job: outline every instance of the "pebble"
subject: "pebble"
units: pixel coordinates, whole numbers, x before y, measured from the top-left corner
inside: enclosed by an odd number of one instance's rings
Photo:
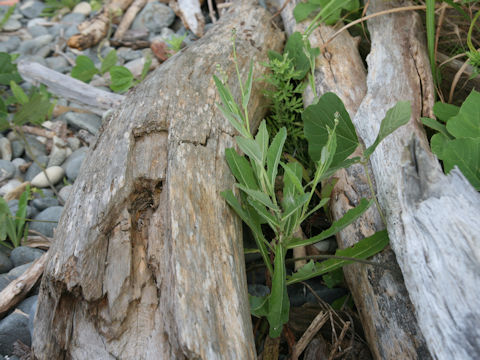
[[[15,140],[10,142],[12,153],[13,158],[18,158],[24,153],[25,147],[23,141],[17,140]]]
[[[60,218],[63,208],[62,206],[54,206],[46,209],[41,212],[34,217],[34,220],[51,221],[58,222]],[[32,222],[29,229],[37,231],[48,237],[53,237],[54,233],[54,229],[57,227],[58,223],[46,222]]]
[[[46,145],[38,140],[35,136],[29,135],[28,134],[25,136],[29,145],[30,149],[35,157],[38,159],[40,157],[47,154]],[[32,160],[27,151],[26,156],[28,159]]]
[[[21,22],[13,18],[10,18],[5,24],[2,29],[3,31],[10,32],[19,30],[22,26]]]
[[[69,13],[62,18],[61,23],[62,27],[65,29],[72,26],[77,26],[82,23],[85,19],[87,17],[83,14],[79,13]]]
[[[21,42],[20,38],[16,36],[11,36],[6,40],[1,42],[0,45],[0,52],[4,52],[11,53],[15,51],[19,46]]]
[[[49,197],[45,196],[46,197],[34,199],[31,203],[37,210],[42,211],[49,207],[56,206],[60,205],[59,204],[58,199],[57,199],[53,197]]]
[[[28,325],[31,337],[32,339],[33,337],[34,323],[35,313],[36,315],[36,310],[38,306],[38,295],[30,297],[35,299],[31,305],[30,309],[28,313],[29,317],[29,321]]]
[[[72,153],[62,166],[65,170],[68,180],[75,181],[79,173],[82,164],[87,154],[88,148],[82,147]]]
[[[62,164],[65,160],[67,156],[67,144],[63,140],[56,136],[54,136],[52,149],[50,154],[49,157],[48,167],[53,166],[58,166]]]
[[[51,69],[64,74],[70,71],[70,66],[65,58],[61,56],[53,56],[45,59],[47,66]]]
[[[30,264],[25,264],[18,267],[12,268],[9,272],[4,274],[0,274],[0,291],[2,291],[10,282],[14,280],[25,272],[29,267],[32,263],[28,263]]]
[[[49,34],[45,35],[39,36],[34,39],[23,41],[18,48],[18,52],[22,55],[33,55],[42,57],[46,57],[38,54],[39,49],[43,47],[51,44],[53,40],[53,36]]]
[[[146,29],[153,33],[160,33],[163,28],[168,27],[174,22],[175,18],[175,14],[173,10],[168,6],[157,1],[148,2],[132,23],[131,29],[135,30],[139,30]]]
[[[73,185],[66,185],[68,186],[64,186],[59,192],[59,194],[64,201],[66,201],[70,195],[73,188]]]
[[[52,166],[45,169],[45,174],[43,171],[36,175],[31,181],[31,185],[37,187],[41,188],[48,187],[49,183],[48,179],[54,185],[58,183],[62,179],[65,174],[65,172],[63,168],[59,166]],[[46,174],[48,178],[47,180]]]
[[[1,187],[0,188],[0,196],[4,196],[11,191],[15,189],[23,183],[17,179],[10,179],[6,184]]]
[[[6,272],[10,271],[13,267],[13,263],[11,260],[4,252],[0,251],[0,274],[6,273]]]
[[[82,14],[86,16],[90,14],[92,10],[90,3],[86,2],[81,2],[77,4],[72,11],[72,13],[77,13]]]
[[[12,158],[12,149],[10,141],[7,138],[3,137],[1,138],[0,139],[0,150],[3,161],[4,160],[10,161]]]
[[[34,38],[45,35],[48,35],[49,33],[48,29],[43,26],[38,25],[27,28],[27,30],[32,37]]]
[[[67,122],[70,126],[76,129],[82,129],[86,130],[92,134],[96,136],[101,126],[101,117],[94,114],[73,112],[69,112],[65,114],[65,118]]]
[[[30,332],[28,328],[28,315],[23,313],[20,311],[15,311],[0,321],[0,353],[8,355],[11,355],[13,351],[13,344],[18,340],[22,341],[26,345],[31,346],[31,341]]]
[[[21,5],[19,9],[22,14],[27,18],[31,19],[34,18],[39,17],[45,7],[45,3],[38,1],[32,0],[30,0],[25,2]]]
[[[19,200],[18,199],[14,199],[7,202],[11,213],[14,214],[16,214],[18,207]],[[36,214],[37,216],[38,212],[33,206],[27,205],[27,210],[26,217],[29,218],[33,218]]]
[[[32,262],[41,257],[45,253],[42,250],[25,246],[19,246],[12,250],[11,255],[10,253],[10,258],[13,263],[14,267],[26,264]]]
[[[16,309],[18,309],[27,314],[31,311],[32,306],[35,306],[36,300],[37,302],[38,297],[39,296],[35,295],[27,298],[20,302]]]
[[[15,167],[10,161],[4,160],[0,160],[0,182],[2,182],[11,178],[14,176],[16,168]]]
[[[70,137],[66,139],[68,140],[67,141],[68,145],[72,151],[75,151],[80,148],[81,144],[80,140],[76,137]]]
[[[27,181],[31,181],[35,176],[41,172],[42,172],[42,170],[39,165],[36,164],[38,163],[33,162],[29,167],[26,172],[24,178]],[[49,160],[48,156],[44,155],[42,155],[37,157],[37,161],[40,165],[44,167],[47,166],[48,160]]]

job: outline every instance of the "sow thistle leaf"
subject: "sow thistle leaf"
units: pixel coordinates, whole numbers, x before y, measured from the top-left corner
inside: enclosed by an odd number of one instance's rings
[[[76,59],[76,65],[72,68],[71,75],[72,77],[87,83],[90,82],[94,75],[98,73],[98,69],[95,66],[92,60],[88,57],[84,55],[79,55]]]
[[[301,2],[296,5],[293,12],[296,22],[299,23],[308,18],[312,12],[319,9],[319,5],[311,3],[312,2],[303,3]]]
[[[267,152],[267,175],[271,184],[274,184],[277,175],[278,167],[280,160],[283,148],[287,135],[285,127],[282,127],[274,138]]]
[[[335,113],[339,113],[339,122],[336,128],[337,149],[330,166],[333,167],[345,160],[350,155],[354,152],[358,145],[358,140],[354,126],[344,105],[340,98],[333,93],[326,93],[321,97],[317,103],[306,108],[302,115],[305,136],[308,142],[309,152],[312,159],[316,162],[320,160],[323,147],[327,144],[328,138],[328,128],[333,129],[335,126]]]
[[[255,140],[243,137],[238,136],[234,139],[236,139],[237,144],[239,147],[247,156],[258,164],[263,164],[262,153],[262,152],[259,145],[258,144]]]
[[[373,153],[382,140],[395,131],[395,130],[404,125],[407,124],[410,119],[411,115],[411,109],[410,102],[406,101],[399,101],[395,106],[388,110],[385,117],[381,123],[379,132],[376,139],[372,145],[365,150],[364,155],[367,158]]]
[[[100,72],[102,75],[109,71],[117,62],[117,54],[115,50],[111,50],[107,55],[102,62]]]
[[[258,214],[260,216],[267,222],[272,229],[272,230],[277,231],[277,230],[280,225],[276,217],[269,212],[265,207],[264,205],[250,197],[248,199],[249,204],[253,207]]]
[[[339,250],[334,254],[337,256],[361,259],[366,259],[376,254],[381,251],[387,246],[389,241],[387,230],[382,230],[369,237],[363,239],[353,246],[345,249]],[[344,266],[355,262],[356,261],[331,258],[319,263],[313,263],[312,261],[308,263],[298,271],[287,278],[287,285],[289,285],[328,273]]]
[[[237,187],[243,191],[249,196],[253,198],[254,200],[258,201],[262,204],[275,211],[279,211],[279,208],[272,201],[268,195],[261,191],[257,190],[250,189],[245,186],[240,184],[236,184]]]
[[[262,160],[260,164],[264,166],[267,155],[269,140],[269,135],[267,129],[265,120],[262,120],[256,135],[255,140],[257,143],[259,147],[260,151],[260,156]]]
[[[473,90],[462,105],[457,115],[448,120],[446,127],[450,134],[457,138],[480,138],[480,93],[474,90]]]
[[[287,164],[281,163],[281,165],[285,171],[283,181],[284,181],[283,194],[285,196],[290,195],[294,195],[295,193],[304,194],[304,189],[301,182],[302,180],[302,173],[303,169],[301,165],[296,162],[292,162]]]
[[[112,66],[109,72],[111,77],[111,81],[110,88],[115,92],[124,92],[128,90],[133,84],[133,74],[126,68],[122,66]]]
[[[244,90],[243,98],[242,100],[242,104],[244,108],[247,108],[249,101],[252,87],[253,77],[253,61],[251,61],[250,64],[248,76],[243,88]]]
[[[289,309],[290,305],[286,285],[286,280],[285,257],[286,252],[282,244],[276,244],[275,251],[274,272],[272,280],[272,286],[271,293],[269,297],[267,319],[270,325],[269,332],[269,337],[274,338],[280,336],[284,324],[288,322]]]
[[[233,148],[229,148],[225,150],[225,156],[230,169],[237,180],[241,184],[251,189],[258,190],[258,186],[252,169],[249,162],[242,156],[240,156]]]

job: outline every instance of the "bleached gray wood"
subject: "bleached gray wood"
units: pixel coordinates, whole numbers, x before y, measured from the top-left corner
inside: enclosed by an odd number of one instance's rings
[[[368,146],[373,142],[386,111],[399,100],[410,100],[412,105],[412,120],[385,140],[372,156],[372,167],[375,175],[379,199],[386,216],[390,240],[403,274],[406,286],[415,309],[418,322],[432,356],[437,359],[480,359],[480,298],[477,293],[480,286],[480,196],[456,168],[445,177],[437,160],[431,153],[423,130],[419,120],[420,116],[429,113],[433,95],[431,88],[423,86],[431,77],[422,34],[420,16],[415,13],[403,13],[369,19],[368,26],[371,35],[372,49],[367,61],[369,70],[367,81],[368,91],[354,119],[358,131]],[[369,14],[383,10],[399,3],[372,0],[369,7]]]
[[[121,104],[125,97],[121,95],[108,92],[87,84],[81,81],[55,71],[35,62],[20,61],[17,66],[19,72],[22,78],[34,84],[40,83],[46,85],[49,91],[54,94],[67,100],[80,104],[85,108],[97,114],[102,115],[106,110],[117,108]]]
[[[70,359],[255,359],[255,352],[247,294],[240,221],[220,195],[221,191],[233,187],[233,178],[224,158],[224,148],[233,146],[235,132],[215,106],[220,100],[212,77],[219,63],[229,77],[228,82],[238,99],[239,90],[231,55],[231,31],[236,28],[239,67],[245,78],[252,59],[257,76],[268,49],[280,50],[283,34],[271,26],[266,11],[247,0],[235,3],[207,35],[167,61],[128,95],[120,109],[106,122],[84,164],[59,223],[41,287],[33,341],[33,353],[39,360]],[[254,125],[258,123],[265,110],[260,83],[254,83],[250,108]]]
[[[360,315],[368,344],[375,359],[426,359],[430,358],[425,341],[419,329],[405,285],[393,251],[388,247],[370,260],[396,269],[392,270],[360,264],[352,264],[344,268],[344,275]],[[344,31],[327,46],[325,53],[316,58],[315,84],[318,96],[328,92],[333,92],[341,98],[352,119],[367,92],[366,79],[366,71],[357,49],[357,41]],[[346,169],[339,170],[334,176],[338,181],[333,191],[330,206],[332,219],[337,220],[359,203],[362,197],[372,198],[363,166],[358,164]],[[376,207],[371,207],[360,219],[337,234],[337,243],[340,248],[348,247],[384,228],[382,221]],[[293,16],[293,9],[300,0],[291,0],[282,12],[282,16],[287,34],[297,31],[304,31],[309,21],[297,25]],[[321,24],[312,34],[310,40],[312,47],[322,47],[336,31],[333,27]],[[309,86],[304,95],[304,102],[307,106],[313,102],[313,93]]]

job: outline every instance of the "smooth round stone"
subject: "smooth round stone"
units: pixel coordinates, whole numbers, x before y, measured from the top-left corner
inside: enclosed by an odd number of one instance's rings
[[[30,332],[28,328],[28,316],[20,312],[13,312],[2,320],[0,322],[0,353],[8,355],[11,355],[13,351],[13,344],[18,340],[29,346],[31,345],[31,341]]]
[[[75,151],[80,148],[81,144],[80,140],[78,138],[74,137],[69,137],[68,139],[67,137],[67,142],[69,147],[70,147],[72,151]]]
[[[92,10],[92,9],[91,5],[87,2],[81,2],[77,4],[72,11],[72,13],[77,13],[82,14],[86,16],[90,14]]]
[[[62,18],[61,23],[64,29],[69,27],[72,26],[77,26],[85,20],[86,16],[82,14],[78,13],[71,13],[66,15]]]
[[[25,181],[31,181],[35,176],[41,172],[42,172],[42,170],[37,163],[33,162],[29,167],[26,172],[24,177]],[[48,156],[44,155],[37,157],[37,160],[40,165],[44,167],[47,166],[48,160],[49,160]]]
[[[23,300],[16,308],[27,314],[29,314],[30,310],[31,310],[32,306],[34,306],[36,301],[38,297],[37,295],[33,295],[35,296],[31,296]]]
[[[65,30],[64,35],[66,39],[67,39],[74,35],[79,33],[78,26],[76,25],[71,25]]]
[[[37,63],[41,65],[46,66],[46,64],[44,58],[40,56],[34,55],[22,55],[17,59],[17,63],[24,61]]]
[[[0,160],[0,182],[7,180],[13,177],[15,173],[15,167],[10,161],[4,160]]]
[[[55,136],[53,140],[53,145],[49,158],[48,167],[53,166],[58,166],[62,164],[65,160],[67,156],[67,144],[61,139]]]
[[[49,34],[48,29],[43,26],[41,26],[37,25],[37,26],[28,27],[27,30],[32,37],[35,38],[40,36],[47,35]]]
[[[130,61],[140,58],[143,56],[141,51],[139,50],[131,50],[133,49],[123,47],[117,50],[117,57],[127,62]]]
[[[45,35],[39,36],[34,39],[23,41],[20,45],[18,51],[21,55],[37,55],[38,50],[47,45],[51,44],[53,40],[53,36],[49,34]]]
[[[52,56],[54,57],[49,57],[45,59],[47,66],[51,69],[61,73],[65,73],[69,71],[70,67],[67,61],[64,57],[60,56]]]
[[[21,42],[20,38],[16,36],[10,36],[6,41],[2,41],[0,44],[0,52],[4,52],[11,53],[15,51],[17,49]]]
[[[0,188],[0,196],[4,196],[5,195],[11,191],[15,189],[22,184],[22,182],[16,179],[10,179],[6,184],[1,187]]]
[[[27,29],[28,28],[36,26],[48,26],[50,23],[51,22],[47,19],[42,17],[38,17],[28,21],[27,25]]]
[[[66,185],[68,186],[64,186],[59,192],[59,194],[64,201],[66,201],[70,195],[73,188],[73,185]]]
[[[39,1],[31,0],[30,0],[25,2],[21,5],[19,9],[22,14],[27,18],[31,19],[39,17],[45,7],[45,3]]]
[[[17,19],[9,18],[3,27],[3,31],[9,32],[12,31],[16,31],[22,28],[22,25],[20,21],[16,20]]]
[[[85,158],[88,148],[83,147],[72,153],[72,155],[64,162],[63,167],[68,179],[71,181],[75,181],[79,173],[82,164]]]
[[[38,161],[38,158],[44,155],[47,155],[46,145],[38,140],[36,137],[27,135],[26,134],[26,138],[29,145],[30,149],[35,157],[36,157]],[[26,158],[30,159],[30,158],[27,152],[26,154]]]
[[[51,166],[46,169],[44,174],[43,171],[36,175],[31,181],[31,185],[37,187],[43,188],[44,187],[48,187],[49,183],[48,178],[54,186],[62,179],[65,174],[65,172],[63,168],[59,166]],[[48,177],[45,176],[45,172]]]
[[[63,210],[63,206],[53,206],[55,207],[50,207],[44,210],[35,216],[33,220],[52,221],[56,222],[58,223],[49,222],[32,222],[29,229],[37,231],[48,237],[53,237],[54,233],[54,230],[57,226],[61,215]]]
[[[56,206],[60,205],[57,199],[53,197],[44,197],[42,198],[34,199],[31,203],[37,210],[42,211],[49,207]]]
[[[1,274],[6,273],[12,269],[13,267],[13,263],[11,260],[4,252],[0,251],[0,272]]]
[[[1,138],[0,139],[0,149],[1,155],[3,160],[11,161],[12,157],[12,149],[10,141],[7,138],[3,137]]]
[[[13,263],[15,267],[34,261],[43,255],[45,251],[38,249],[25,246],[19,246],[12,250],[11,255],[10,253],[10,258]]]
[[[146,29],[154,33],[159,33],[162,28],[168,27],[174,22],[175,18],[175,14],[173,10],[168,6],[157,1],[153,1],[148,3],[147,3],[140,13],[136,17],[132,24],[131,29],[135,30],[139,30]]]
[[[23,141],[17,140],[15,140],[10,142],[11,147],[12,151],[12,157],[14,158],[18,158],[23,154],[25,149]]]
[[[18,205],[19,201],[18,199],[14,199],[7,202],[11,213],[15,215],[18,210]],[[38,211],[32,206],[27,205],[27,209],[26,218],[32,219],[33,218],[38,214]]]

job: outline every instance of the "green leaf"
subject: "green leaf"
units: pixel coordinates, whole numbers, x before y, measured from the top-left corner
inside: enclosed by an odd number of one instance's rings
[[[16,99],[18,103],[22,104],[20,105],[25,105],[28,101],[29,100],[27,95],[25,93],[22,88],[13,81],[10,81],[10,87],[12,91],[12,92]]]
[[[100,72],[102,75],[109,71],[117,62],[117,54],[115,49],[111,50],[103,60],[101,66]]]
[[[30,187],[28,184],[25,190],[19,198],[18,209],[16,213],[16,219],[15,219],[17,239],[19,240],[21,239],[23,234],[22,233],[25,225],[27,213],[27,207],[28,201],[30,194]],[[16,247],[20,245],[19,243],[18,243],[13,245]]]
[[[249,162],[245,158],[241,156],[232,148],[225,149],[225,156],[228,164],[233,174],[239,183],[251,189],[258,190],[258,186],[252,169]]]
[[[352,157],[354,158],[349,158],[334,166],[330,166],[328,170],[320,177],[320,181],[329,178],[338,170],[343,168],[347,168],[354,164],[362,162],[360,157]]]
[[[452,169],[456,164],[463,174],[470,182],[474,186],[477,191],[480,191],[480,138],[473,139],[469,138],[464,138],[460,139],[455,139],[447,142],[443,151],[443,158],[446,174]]]
[[[343,283],[343,272],[341,268],[339,268],[323,276],[323,280],[327,286],[329,288],[333,288]]]
[[[308,18],[312,12],[319,9],[319,5],[310,3],[311,2],[305,3],[300,3],[302,2],[298,3],[294,9],[293,14],[297,23],[299,23]]]
[[[232,112],[222,105],[218,103],[216,103],[217,107],[219,108],[223,115],[230,123],[242,136],[247,137],[250,135],[246,129],[245,128],[242,121],[238,115]]]
[[[18,73],[16,65],[12,63],[12,58],[10,54],[4,52],[0,52],[0,85],[9,85],[12,80],[16,83],[21,83],[22,79]]]
[[[265,164],[265,160],[266,160],[269,142],[269,136],[265,120],[263,120],[260,125],[256,136],[255,139],[260,149],[260,155],[262,160],[260,165],[263,167]]]
[[[259,216],[261,216],[269,225],[272,229],[273,231],[277,231],[280,225],[276,217],[269,212],[265,207],[264,205],[250,197],[248,197],[248,201],[251,206],[255,209]]]
[[[95,66],[92,60],[88,57],[84,55],[79,55],[76,59],[76,64],[73,68],[71,72],[72,77],[87,83],[90,82],[94,75],[98,73],[98,71]]]
[[[271,184],[275,184],[275,180],[277,175],[278,167],[280,160],[283,148],[287,135],[286,128],[282,127],[278,132],[274,138],[268,150],[267,155],[267,175]]]
[[[15,113],[13,119],[13,123],[18,126],[21,126],[29,122],[33,124],[38,125],[45,121],[51,107],[51,104],[48,99],[47,99],[39,93],[37,93],[32,96],[27,103],[20,108],[20,110]]]
[[[382,230],[369,237],[363,239],[353,246],[342,250],[337,250],[335,255],[338,256],[360,259],[366,259],[376,254],[381,251],[387,246],[389,241],[387,230]],[[344,266],[355,262],[356,261],[331,258],[322,262],[314,264],[311,262],[307,264],[291,276],[287,278],[287,285],[289,285],[328,273]]]
[[[300,215],[299,212],[303,207],[310,197],[310,194],[306,193],[308,194],[298,194],[297,196],[293,197],[293,201],[292,203],[288,205],[286,209],[284,209],[284,214],[281,220],[282,222],[294,215],[294,213],[298,211],[298,215]]]
[[[331,227],[323,231],[319,234],[311,238],[307,239],[300,239],[292,242],[288,245],[288,249],[290,249],[299,246],[307,246],[326,239],[335,234],[349,225],[357,219],[373,204],[373,200],[369,200],[362,198],[358,206],[352,209],[348,210],[342,218],[334,222]]]
[[[463,103],[457,115],[449,119],[446,126],[448,131],[456,138],[480,138],[480,92],[473,90]]]
[[[290,305],[287,291],[286,282],[285,256],[286,252],[281,243],[276,245],[275,250],[274,273],[273,272],[271,295],[270,293],[268,304],[268,310],[267,319],[270,326],[269,335],[272,339],[280,336],[284,324],[288,322],[289,309]]]
[[[268,302],[269,296],[257,297],[259,296],[253,296],[249,294],[248,296],[250,305],[250,310],[252,315],[258,317],[262,317],[267,316],[268,312]]]
[[[437,121],[437,120],[425,117],[422,117],[421,120],[424,125],[429,127],[441,133],[447,137],[448,138],[452,138],[450,134],[449,134],[445,125]]]
[[[444,151],[446,147],[446,145],[451,139],[441,133],[437,133],[432,136],[431,141],[430,143],[432,152],[441,160],[445,159],[446,154],[444,154]],[[452,167],[447,168],[449,170],[445,169],[446,171],[450,171]]]
[[[321,97],[317,103],[306,108],[302,115],[305,136],[308,142],[309,152],[312,159],[316,162],[320,159],[323,147],[327,144],[328,138],[328,132],[327,127],[333,129],[335,125],[335,113],[338,113],[339,122],[336,128],[337,149],[332,161],[331,166],[335,166],[343,161],[354,152],[358,145],[358,140],[354,126],[340,98],[333,93],[326,93]]]
[[[244,92],[243,96],[243,100],[242,102],[243,108],[247,108],[249,101],[252,87],[253,73],[253,61],[251,61],[250,64],[248,76],[246,81],[243,87]]]
[[[259,145],[258,144],[255,140],[243,137],[238,136],[234,139],[236,139],[237,144],[242,151],[253,161],[261,166],[263,164],[262,153],[262,152]]]
[[[249,196],[253,198],[254,200],[258,201],[262,204],[275,211],[279,211],[279,208],[272,201],[268,195],[261,191],[257,190],[250,189],[245,186],[241,184],[236,184],[237,187],[243,191]]]
[[[459,107],[454,105],[440,102],[436,102],[433,107],[433,111],[438,120],[439,120],[445,123],[446,122],[452,117],[457,115],[460,109]]]
[[[289,194],[293,195],[297,193],[304,194],[304,189],[301,182],[302,180],[302,171],[303,169],[300,163],[293,162],[286,164],[280,162],[281,166],[283,167],[285,172],[284,175],[284,181],[283,194],[284,196]]]
[[[372,154],[381,141],[400,127],[408,123],[410,119],[411,115],[411,107],[410,102],[406,101],[399,101],[395,106],[388,110],[385,117],[381,123],[379,132],[376,139],[372,145],[365,150],[364,155],[367,158]]]
[[[112,66],[109,72],[111,77],[111,81],[110,88],[115,92],[124,92],[128,90],[133,84],[133,76],[131,72],[126,67],[120,66]]]
[[[147,75],[150,69],[150,67],[152,63],[152,59],[150,55],[147,55],[145,59],[144,65],[142,69],[140,80],[143,81]]]
[[[305,53],[305,50],[312,57],[316,57],[319,53],[319,49],[317,48],[312,49],[309,44],[307,39],[307,48],[305,48],[305,43],[304,43],[302,34],[298,32],[294,32],[288,39],[284,49],[284,53],[288,53],[289,58],[291,58],[295,71],[297,72],[293,78],[293,79],[298,80],[302,80],[310,69],[310,62],[308,57]]]
[[[5,215],[1,217],[1,221],[0,225],[2,228],[2,235],[6,234],[12,243],[16,248],[17,238],[15,228],[15,224],[11,213],[7,203],[2,196],[0,199],[0,214]]]

